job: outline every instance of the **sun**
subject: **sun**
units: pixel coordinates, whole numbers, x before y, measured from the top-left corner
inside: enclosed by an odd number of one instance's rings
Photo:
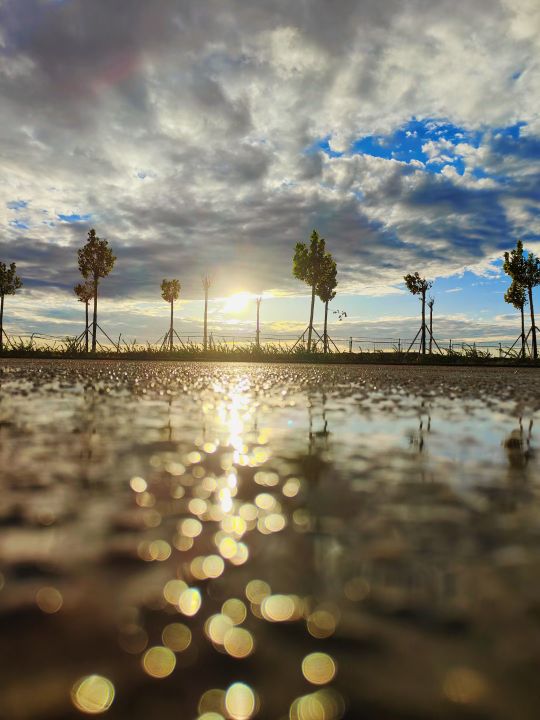
[[[232,314],[240,312],[244,310],[251,298],[250,294],[247,292],[241,292],[233,295],[229,297],[226,301],[224,306],[223,311],[227,313],[232,313]]]

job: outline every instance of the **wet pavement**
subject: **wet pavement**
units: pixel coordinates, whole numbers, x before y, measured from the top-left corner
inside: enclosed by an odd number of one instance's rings
[[[459,718],[532,719],[540,716],[540,522],[539,470],[540,370],[84,361],[13,361],[2,361],[0,379],[0,718],[75,718],[104,712],[108,718],[331,720]]]

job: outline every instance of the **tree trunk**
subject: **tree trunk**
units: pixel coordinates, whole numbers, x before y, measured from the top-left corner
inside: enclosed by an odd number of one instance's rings
[[[205,295],[204,318],[204,330],[203,343],[204,351],[208,350],[207,349],[207,321],[208,299],[208,291],[205,287]]]
[[[520,309],[521,313],[521,345],[522,347],[521,352],[521,356],[524,361],[526,354],[526,342],[525,329],[524,308],[523,304]]]
[[[536,330],[534,310],[533,302],[533,298],[532,287],[529,285],[528,290],[529,300],[531,321],[532,337],[532,345],[533,357],[535,360],[538,358],[537,343]]]
[[[430,305],[430,313],[429,330],[430,334],[429,343],[429,353],[431,356],[432,352],[433,334],[432,335],[433,323],[433,307],[434,306]]]
[[[0,352],[4,351],[3,350],[3,334],[4,336],[3,327],[3,323],[4,301],[4,294],[1,295],[0,306]]]
[[[256,318],[257,322],[256,327],[256,347],[259,348],[260,346],[260,299],[258,299],[257,302],[257,314]]]
[[[98,288],[98,279],[96,276],[94,279],[93,318],[92,343],[92,353],[96,353],[97,335],[97,310]]]
[[[89,335],[88,331],[89,317],[89,300],[85,300],[85,322],[86,320],[85,327],[85,353],[88,354],[89,346]]]
[[[328,311],[329,301],[326,301],[325,306],[324,328],[324,353],[326,354],[328,351],[328,340],[327,325]]]
[[[422,318],[421,341],[421,349],[422,355],[426,355],[426,332],[425,309],[425,291],[422,295]]]
[[[173,301],[171,301],[170,325],[169,336],[169,349],[172,354],[173,350]]]
[[[307,351],[310,352],[311,350],[312,333],[313,327],[314,305],[315,303],[315,283],[312,287],[312,296],[311,300],[310,319],[308,330],[308,340]]]

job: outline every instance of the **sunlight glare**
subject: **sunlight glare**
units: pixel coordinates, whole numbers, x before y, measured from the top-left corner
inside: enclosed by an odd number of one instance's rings
[[[233,295],[226,299],[223,309],[224,312],[233,314],[243,311],[246,307],[251,298],[250,293],[246,292],[241,292]]]

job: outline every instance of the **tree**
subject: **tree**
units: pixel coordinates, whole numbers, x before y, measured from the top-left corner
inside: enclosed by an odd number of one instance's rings
[[[209,276],[205,275],[202,280],[202,283],[205,294],[204,317],[203,343],[204,352],[208,347],[207,321],[208,311],[208,292],[211,285],[211,280]]]
[[[173,335],[174,331],[173,326],[173,313],[174,301],[178,299],[181,287],[180,281],[176,279],[168,280],[163,278],[161,285],[161,291],[162,297],[166,302],[170,303],[170,318],[169,341],[169,349],[171,353],[173,350]]]
[[[521,240],[518,240],[514,249],[509,252],[504,252],[504,262],[503,269],[514,281],[527,290],[530,312],[532,340],[533,359],[537,359],[538,355],[536,329],[533,300],[533,288],[540,284],[540,259],[530,252],[529,252],[526,258],[523,251],[523,244]]]
[[[308,329],[308,352],[311,352],[311,344],[313,325],[314,306],[317,284],[319,283],[325,255],[325,240],[319,236],[316,230],[313,230],[310,239],[310,246],[300,242],[296,244],[293,260],[293,276],[311,286],[312,291],[309,326]]]
[[[425,317],[426,295],[427,291],[432,287],[432,282],[420,277],[419,272],[414,272],[416,273],[404,276],[405,283],[409,291],[414,295],[421,295],[422,313],[421,342],[421,351],[424,356],[426,353],[426,324]]]
[[[504,295],[504,299],[508,304],[512,304],[515,308],[520,310],[521,318],[521,355],[524,360],[526,353],[526,338],[525,331],[524,308],[527,302],[526,293],[525,288],[514,280],[513,280],[510,286]]]
[[[260,307],[262,298],[260,296],[256,298],[256,347],[260,349]]]
[[[85,352],[88,353],[89,347],[89,336],[88,332],[89,318],[89,302],[94,298],[94,284],[90,281],[86,281],[86,282],[78,284],[74,286],[74,291],[79,301],[85,303]]]
[[[328,314],[328,308],[329,302],[335,298],[336,294],[335,289],[337,286],[337,266],[335,261],[330,253],[325,253],[321,269],[321,273],[316,290],[316,294],[325,305],[324,328],[323,338],[324,346],[324,353],[328,353],[328,334],[327,330]]]
[[[429,331],[430,335],[429,344],[429,354],[432,355],[433,335],[433,309],[435,301],[435,298],[429,297],[427,304],[429,308],[430,312],[429,317]]]
[[[3,339],[4,335],[3,324],[4,300],[6,295],[14,295],[22,286],[22,282],[20,278],[16,273],[16,265],[13,261],[8,267],[5,263],[0,262],[0,353],[3,349]]]
[[[513,281],[510,287],[504,297],[505,301],[511,303],[516,308],[520,310],[521,328],[521,354],[523,360],[526,356],[526,348],[525,317],[525,307],[527,303],[527,296],[524,288]]]
[[[100,239],[96,234],[95,229],[89,230],[86,245],[81,248],[77,251],[79,269],[83,277],[92,281],[93,285],[93,309],[92,352],[96,352],[97,330],[97,311],[98,289],[100,279],[109,275],[113,268],[116,258],[113,254],[106,239]]]

